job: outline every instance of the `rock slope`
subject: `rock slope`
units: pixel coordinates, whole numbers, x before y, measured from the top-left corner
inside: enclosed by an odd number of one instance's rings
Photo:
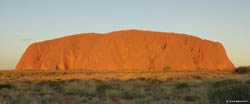
[[[169,67],[173,70],[200,69],[207,69],[211,70],[216,69],[223,69],[227,70],[235,68],[229,59],[223,46],[221,43],[202,39],[193,36],[182,34],[168,33],[147,31],[135,30],[126,30],[122,31],[117,31],[105,34],[88,33],[86,34],[79,34],[41,42],[30,45],[24,54],[16,67],[16,70],[25,70],[29,69],[46,70],[58,70],[79,69],[102,70],[135,69],[145,69],[160,70]]]

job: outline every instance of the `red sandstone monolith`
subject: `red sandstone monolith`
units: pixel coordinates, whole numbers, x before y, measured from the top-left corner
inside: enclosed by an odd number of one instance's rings
[[[141,69],[145,69],[160,70],[165,68],[163,67],[169,67],[173,70],[203,69],[207,69],[211,70],[216,69],[230,70],[235,68],[229,59],[223,46],[221,43],[202,39],[193,36],[182,34],[169,33],[134,30],[126,30],[124,31],[118,31],[105,34],[87,33],[89,34],[81,34],[60,38],[37,43],[30,45],[24,54],[16,67],[17,70],[35,69],[40,70],[54,70],[77,69],[102,70],[107,70],[134,69],[132,70]]]

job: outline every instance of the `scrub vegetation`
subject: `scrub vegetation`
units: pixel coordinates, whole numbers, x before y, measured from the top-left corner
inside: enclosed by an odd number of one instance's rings
[[[133,71],[89,71],[85,70],[51,71],[34,71],[0,71],[0,104],[224,104],[228,101],[250,101],[249,97],[250,91],[250,74],[233,74],[233,71],[179,71],[170,71],[172,70],[164,71],[139,71],[141,70]]]

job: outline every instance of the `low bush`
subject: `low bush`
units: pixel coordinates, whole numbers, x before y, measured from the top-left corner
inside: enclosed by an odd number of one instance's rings
[[[9,84],[0,84],[0,89],[5,88],[9,89],[13,87]]]
[[[246,83],[238,83],[234,84],[227,84],[227,85],[216,88],[214,88],[210,89],[209,93],[208,94],[209,102],[212,104],[226,104],[228,100],[233,101],[250,101],[250,85]],[[241,102],[240,104],[242,104]]]
[[[250,80],[248,80],[244,83],[250,84]]]
[[[97,85],[96,90],[100,98],[101,97],[106,96],[106,90],[110,89],[111,87],[111,86],[105,83],[101,83]]]
[[[108,90],[106,90],[106,96],[112,100],[112,101],[116,101],[120,100],[122,95],[121,91],[112,89]]]
[[[44,86],[45,85],[51,87],[57,87],[65,82],[63,81],[55,81],[57,82],[53,81],[43,81],[38,83],[36,83],[40,86]]]
[[[242,83],[240,81],[233,79],[228,79],[224,80],[215,82],[212,84],[212,88],[216,88],[223,87],[228,85],[232,85]]]
[[[185,82],[180,82],[182,83],[176,83],[175,87],[178,89],[180,89],[189,88],[189,84]]]
[[[193,79],[201,79],[201,76],[197,75],[192,76]]]
[[[195,101],[199,99],[199,97],[195,95],[188,95],[184,97],[184,100],[189,101]]]
[[[241,67],[236,68],[233,73],[236,74],[243,74],[250,73],[250,67],[245,67],[241,66]]]

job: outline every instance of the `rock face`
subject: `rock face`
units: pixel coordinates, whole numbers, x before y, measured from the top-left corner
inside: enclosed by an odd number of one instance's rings
[[[36,69],[41,70],[56,70],[79,69],[102,70],[132,69],[145,69],[160,70],[165,68],[163,67],[169,67],[173,70],[198,69],[207,69],[211,70],[216,69],[223,69],[227,70],[235,68],[229,59],[222,44],[217,42],[213,42],[208,40],[204,40],[196,37],[183,34],[168,33],[136,30],[127,30],[123,31],[118,31],[105,34],[87,33],[89,34],[81,34],[60,38],[32,44],[29,47],[23,55],[20,61],[16,67],[16,70]]]

